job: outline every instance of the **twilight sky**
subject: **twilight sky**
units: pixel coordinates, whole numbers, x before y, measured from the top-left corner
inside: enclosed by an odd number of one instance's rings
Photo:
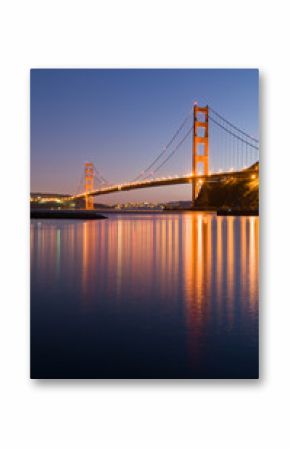
[[[31,74],[31,192],[75,193],[79,185],[85,161],[92,161],[105,177],[112,182],[120,182],[133,179],[151,162],[169,140],[192,107],[193,102],[197,100],[200,106],[208,104],[226,118],[252,135],[258,138],[258,71],[253,69],[228,69],[224,70],[206,69],[155,69],[151,70],[103,69],[32,69]],[[94,201],[111,204],[116,202],[137,201],[160,201],[189,200],[191,193],[190,186],[171,186],[159,188],[138,190],[97,197]],[[160,174],[167,175],[189,173],[191,164],[191,137],[186,142]]]

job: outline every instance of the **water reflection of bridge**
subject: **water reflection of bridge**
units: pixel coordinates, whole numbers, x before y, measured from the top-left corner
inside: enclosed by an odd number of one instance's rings
[[[89,222],[57,222],[39,225],[33,221],[31,228],[31,267],[34,281],[40,290],[45,289],[43,303],[56,306],[60,311],[67,310],[63,315],[66,324],[71,312],[75,307],[77,327],[72,327],[69,318],[69,331],[82,337],[86,324],[90,325],[86,343],[95,350],[104,340],[113,354],[120,337],[119,332],[125,330],[126,347],[122,350],[135,355],[135,340],[140,345],[146,341],[155,357],[168,367],[172,366],[172,352],[177,343],[196,377],[202,375],[202,369],[208,369],[211,362],[222,378],[223,369],[228,369],[232,375],[237,377],[249,361],[254,363],[252,372],[256,372],[258,327],[258,283],[259,217],[218,217],[214,214],[189,212],[182,214],[172,214],[121,216],[113,215],[110,220]],[[165,346],[154,345],[152,335],[161,339]],[[139,364],[152,359],[147,353],[143,356],[141,352]],[[84,354],[92,353],[85,350],[76,356],[86,361]],[[98,339],[94,340],[93,328],[98,330]],[[98,319],[107,321],[108,325],[102,326]],[[181,354],[178,350],[175,354],[178,361]],[[54,329],[51,325],[48,330],[54,335]],[[53,293],[46,294],[53,285]],[[58,340],[54,339],[57,351]],[[165,357],[163,352],[164,346],[167,352]],[[43,316],[45,324],[48,317]],[[105,363],[112,363],[105,358]]]
[[[212,213],[188,213],[183,214],[117,216],[108,221],[71,223],[64,226],[50,225],[48,229],[44,224],[40,229],[32,225],[31,248],[37,247],[37,260],[31,260],[34,266],[38,259],[42,265],[34,269],[47,272],[50,279],[56,282],[60,275],[60,267],[65,264],[69,282],[77,283],[81,280],[83,301],[94,301],[96,283],[100,294],[110,295],[113,300],[118,300],[128,288],[137,299],[141,287],[149,294],[163,298],[173,295],[178,300],[181,287],[186,300],[187,316],[205,320],[211,309],[231,327],[233,317],[233,308],[241,295],[246,303],[240,304],[241,311],[250,309],[253,313],[257,312],[258,282],[259,223],[258,217],[218,217]],[[210,302],[212,297],[216,298],[214,303]],[[110,281],[106,273],[110,273]],[[76,269],[75,262],[79,265]]]

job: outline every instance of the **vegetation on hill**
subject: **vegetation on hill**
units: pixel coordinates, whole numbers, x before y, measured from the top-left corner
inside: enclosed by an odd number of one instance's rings
[[[248,180],[230,178],[224,181],[212,183],[206,182],[202,185],[200,192],[196,201],[196,208],[224,209],[241,210],[259,210],[259,177],[258,175]]]

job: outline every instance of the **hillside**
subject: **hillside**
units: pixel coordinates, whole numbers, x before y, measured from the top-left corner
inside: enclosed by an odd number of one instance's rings
[[[259,177],[258,175],[253,179],[248,180],[240,179],[231,179],[221,182],[211,183],[205,182],[202,186],[195,205],[196,208],[224,209],[243,210],[253,210],[257,211],[259,208]]]

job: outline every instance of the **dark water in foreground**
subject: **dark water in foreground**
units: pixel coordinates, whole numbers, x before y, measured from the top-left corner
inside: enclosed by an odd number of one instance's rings
[[[110,215],[109,220],[89,221],[51,220],[31,220],[31,374],[33,378],[254,378],[258,376],[258,269],[259,219],[255,217],[217,217],[213,214],[199,213],[176,214]]]

